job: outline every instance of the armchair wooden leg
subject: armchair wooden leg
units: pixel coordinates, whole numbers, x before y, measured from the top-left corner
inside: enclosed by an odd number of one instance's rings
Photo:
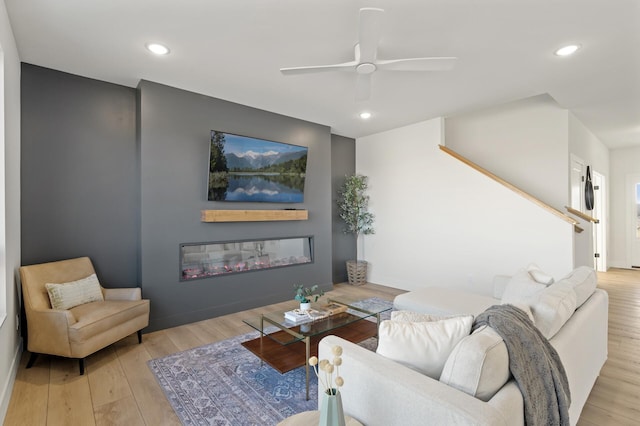
[[[84,362],[84,358],[80,358],[82,359],[79,359],[79,367],[80,375],[84,375],[85,369]]]
[[[137,333],[139,345],[140,344],[142,343],[142,334],[141,330],[138,330]]]
[[[26,366],[27,369],[31,368],[35,362],[38,356],[38,353],[31,352],[30,357]]]

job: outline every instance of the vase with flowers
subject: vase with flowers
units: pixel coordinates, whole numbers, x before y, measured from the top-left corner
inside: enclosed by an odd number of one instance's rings
[[[319,426],[345,426],[345,418],[339,388],[343,386],[344,382],[343,378],[339,375],[339,370],[342,363],[342,347],[337,345],[332,347],[333,361],[325,359],[319,360],[316,356],[309,358],[308,362],[313,368],[324,391],[323,399],[320,406],[320,417]]]

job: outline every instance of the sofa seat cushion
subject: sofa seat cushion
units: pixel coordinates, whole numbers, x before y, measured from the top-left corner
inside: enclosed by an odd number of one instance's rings
[[[485,326],[477,330],[472,334],[462,339],[453,350],[445,363],[441,376],[440,381],[446,384],[484,401],[488,401],[506,384],[510,377],[508,352],[503,339],[491,327]]]
[[[442,319],[435,321],[411,322],[387,320],[382,322],[379,328],[378,347],[376,352],[380,355],[393,360],[437,380],[440,376],[445,363],[451,352],[461,339],[470,334],[473,317],[468,315]]]
[[[81,343],[99,334],[135,318],[139,316],[147,316],[149,312],[149,300],[137,300],[133,301],[121,300],[110,301],[94,302],[80,305],[70,309],[77,322],[69,327],[70,341],[76,343]]]
[[[428,287],[410,291],[396,296],[394,300],[394,309],[399,310],[405,310],[434,315],[446,316],[459,315],[477,315],[483,312],[491,306],[499,303],[499,300],[490,297],[455,289],[432,287]]]

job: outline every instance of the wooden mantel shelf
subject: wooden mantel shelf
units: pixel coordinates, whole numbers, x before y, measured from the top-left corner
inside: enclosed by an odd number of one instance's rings
[[[281,221],[304,220],[308,220],[308,210],[201,210],[201,222],[240,222],[263,221]]]

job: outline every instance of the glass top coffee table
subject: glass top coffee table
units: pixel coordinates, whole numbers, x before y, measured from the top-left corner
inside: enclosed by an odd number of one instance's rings
[[[283,311],[264,313],[259,316],[243,320],[247,324],[261,333],[260,337],[241,344],[280,373],[284,373],[304,365],[306,370],[306,398],[309,399],[309,366],[307,362],[310,356],[317,356],[317,345],[320,339],[327,335],[333,334],[355,343],[377,336],[377,332],[380,321],[380,314],[393,308],[390,304],[344,298],[331,298],[326,303],[340,305],[346,307],[346,311],[318,319],[313,319],[300,323],[295,323],[285,319]],[[315,305],[312,309],[319,309]]]

